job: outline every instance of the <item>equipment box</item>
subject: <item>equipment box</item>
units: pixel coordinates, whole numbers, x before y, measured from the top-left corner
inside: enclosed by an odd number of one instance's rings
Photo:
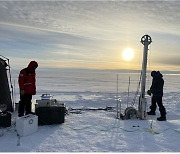
[[[54,105],[58,104],[57,103],[57,100],[55,99],[48,100],[44,99],[45,100],[36,100],[36,107],[34,108],[43,107],[48,107]]]
[[[40,125],[44,125],[59,124],[64,123],[65,119],[65,106],[52,106],[48,107],[40,107],[36,108],[35,112],[38,117],[38,124]]]
[[[11,125],[11,113],[7,112],[0,112],[0,127],[10,127]]]
[[[26,136],[31,134],[37,131],[38,129],[38,118],[37,116],[32,114],[30,114],[20,117],[19,116],[16,120],[16,129],[19,135],[22,136]]]

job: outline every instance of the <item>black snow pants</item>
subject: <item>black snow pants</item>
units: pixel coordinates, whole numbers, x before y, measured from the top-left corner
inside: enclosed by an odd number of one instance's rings
[[[150,107],[152,112],[155,112],[156,110],[156,106],[157,108],[156,104],[157,102],[157,106],[158,105],[161,116],[162,117],[166,117],[166,110],[162,103],[162,96],[152,96],[152,101],[151,99],[152,102],[151,107]]]
[[[24,116],[24,111],[26,115],[31,113],[31,105],[32,95],[28,94],[23,94],[25,95],[20,95],[19,107],[18,111],[18,115],[19,117]]]

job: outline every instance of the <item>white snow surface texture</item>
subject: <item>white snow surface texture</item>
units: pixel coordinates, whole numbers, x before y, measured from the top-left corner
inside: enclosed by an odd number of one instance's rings
[[[156,116],[147,116],[147,120],[132,119],[128,120],[120,120],[116,118],[116,112],[100,110],[96,111],[82,111],[78,114],[74,113],[70,113],[65,116],[65,123],[57,125],[50,125],[38,126],[38,131],[32,134],[20,138],[20,146],[17,146],[18,139],[14,124],[13,126],[1,130],[0,143],[0,152],[180,152],[180,94],[180,74],[163,74],[165,82],[164,91],[163,102],[167,112],[167,121],[157,121],[156,118],[160,116],[158,108],[157,106]],[[65,103],[67,109],[72,108],[106,108],[107,106],[116,107],[117,79],[117,72],[87,72],[79,71],[70,72],[66,71],[58,72],[37,71],[37,94],[33,97],[33,101],[40,98],[43,93],[50,93],[59,101]],[[118,73],[119,80],[118,87],[118,94],[122,101],[122,113],[123,113],[128,104],[130,106],[136,92],[139,79],[139,73]],[[19,102],[19,96],[17,80],[19,71],[15,71],[11,74],[15,83],[15,101]],[[151,86],[151,78],[148,73],[147,79],[146,90]],[[13,125],[17,116],[17,111],[12,114],[12,123]],[[149,111],[150,101],[150,96],[147,96],[147,111]],[[128,82],[129,75],[131,80],[130,88],[128,97]],[[137,107],[138,97],[134,106],[136,109]]]

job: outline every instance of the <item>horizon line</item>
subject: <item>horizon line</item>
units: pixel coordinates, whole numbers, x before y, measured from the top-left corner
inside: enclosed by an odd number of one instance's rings
[[[124,73],[138,73],[142,70],[134,69],[106,69],[90,68],[51,68],[45,67],[43,68],[37,68],[37,70],[44,71],[79,71],[83,72],[81,71],[88,72],[99,72],[97,71],[104,72],[115,72],[119,73],[117,72]],[[155,71],[159,71],[163,73],[164,74],[180,74],[180,71],[172,70],[157,70]],[[152,71],[153,70],[147,70],[148,73]],[[16,69],[10,69],[13,70],[18,70]]]

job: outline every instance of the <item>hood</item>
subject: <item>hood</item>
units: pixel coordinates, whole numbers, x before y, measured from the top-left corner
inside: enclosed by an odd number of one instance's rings
[[[152,71],[151,74],[152,77],[154,77],[158,74],[157,73],[156,71]]]
[[[163,75],[159,72],[161,71],[157,71],[157,77],[163,77]]]
[[[37,68],[38,67],[38,63],[35,61],[31,61],[28,66],[27,68],[30,69],[34,68],[33,67]]]

